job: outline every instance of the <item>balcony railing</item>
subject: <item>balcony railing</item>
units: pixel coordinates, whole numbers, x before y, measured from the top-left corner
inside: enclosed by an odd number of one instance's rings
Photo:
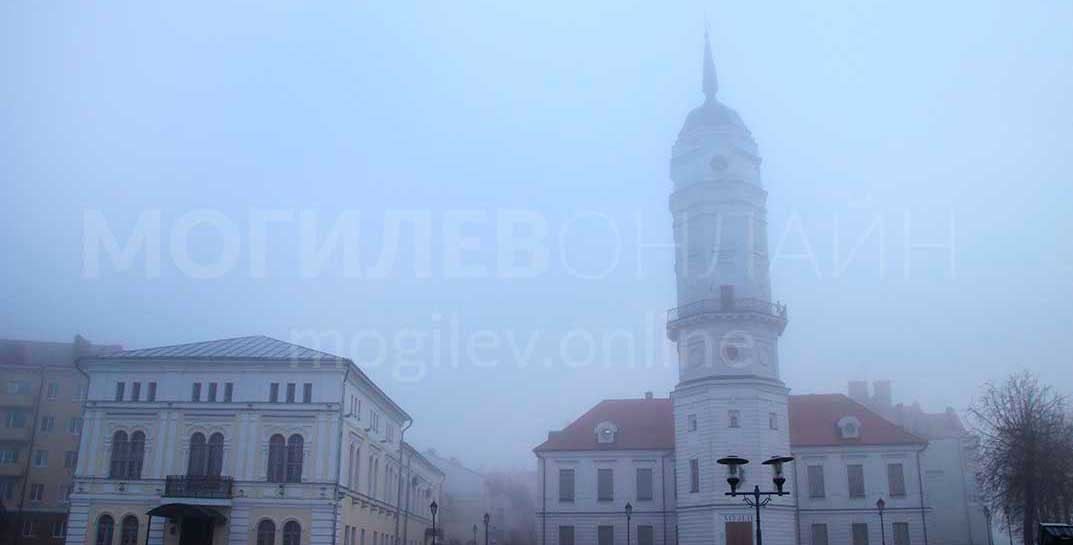
[[[233,477],[213,476],[170,475],[166,477],[165,487],[163,497],[211,498],[219,498],[228,499],[232,497]]]
[[[674,321],[691,316],[708,313],[755,313],[785,320],[787,316],[787,310],[785,305],[755,298],[722,298],[718,299],[706,299],[668,310],[668,321]]]

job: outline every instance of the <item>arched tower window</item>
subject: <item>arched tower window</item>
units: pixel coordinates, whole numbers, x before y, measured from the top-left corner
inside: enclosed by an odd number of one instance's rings
[[[121,430],[115,432],[112,439],[112,445],[110,467],[109,477],[112,479],[121,479],[126,478],[126,462],[129,455],[130,445],[127,433]]]
[[[189,442],[189,453],[187,475],[192,476],[202,476],[206,475],[207,451],[207,444],[205,436],[199,432],[192,435]]]
[[[283,545],[300,545],[301,541],[301,525],[296,521],[291,520],[284,525],[283,532]]]
[[[287,441],[287,451],[286,478],[287,482],[297,483],[301,481],[303,465],[303,455],[304,441],[302,436],[298,434],[292,434]]]
[[[285,474],[286,442],[285,438],[279,434],[274,434],[269,441],[269,446],[267,476],[268,481],[273,482],[284,482]]]
[[[102,515],[97,522],[95,545],[112,545],[114,529],[114,521],[112,517],[108,515]]]
[[[122,519],[120,545],[138,545],[138,531],[139,523],[137,517],[129,515]]]
[[[275,545],[275,534],[276,530],[275,525],[271,520],[262,520],[257,527],[256,545]]]

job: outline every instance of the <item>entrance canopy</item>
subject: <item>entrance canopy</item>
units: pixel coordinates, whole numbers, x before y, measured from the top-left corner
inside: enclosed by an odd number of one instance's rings
[[[178,519],[189,518],[210,520],[217,524],[223,524],[227,519],[218,511],[208,506],[194,505],[179,503],[162,504],[148,511],[147,514],[151,516]]]

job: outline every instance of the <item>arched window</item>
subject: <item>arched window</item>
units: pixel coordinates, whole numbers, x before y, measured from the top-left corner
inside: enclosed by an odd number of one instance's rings
[[[298,434],[294,434],[288,439],[287,446],[286,480],[293,483],[301,482],[303,462],[303,453],[304,441],[302,436]]]
[[[300,545],[301,541],[301,525],[296,521],[291,520],[285,524],[283,530],[283,545]]]
[[[138,529],[139,523],[137,518],[131,514],[123,518],[121,529],[121,534],[120,545],[138,545]]]
[[[223,446],[224,438],[221,433],[215,433],[210,436],[208,443],[206,466],[206,475],[215,477],[219,477],[222,473]]]
[[[275,525],[271,520],[262,520],[257,527],[256,545],[275,545],[275,534],[276,530]]]
[[[141,431],[135,431],[130,437],[128,453],[127,478],[132,479],[140,479],[142,473],[145,448],[145,434]]]
[[[193,434],[190,439],[189,446],[189,453],[187,475],[192,476],[202,476],[206,475],[207,449],[206,437],[199,432]]]
[[[109,477],[113,479],[121,479],[126,478],[126,463],[130,446],[127,433],[121,430],[115,432],[112,439],[112,444],[110,468]]]
[[[285,474],[286,442],[284,436],[277,434],[271,437],[269,443],[267,478],[269,482],[284,482]]]
[[[112,542],[114,530],[114,521],[112,517],[108,515],[102,515],[97,522],[95,545],[112,545]]]

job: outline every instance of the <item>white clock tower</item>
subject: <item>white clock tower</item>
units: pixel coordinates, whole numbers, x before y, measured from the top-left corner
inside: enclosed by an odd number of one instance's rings
[[[672,396],[674,402],[678,527],[678,542],[682,545],[746,545],[754,542],[755,527],[754,512],[738,497],[729,497],[726,469],[715,461],[731,454],[748,459],[740,489],[771,489],[771,469],[760,462],[772,457],[790,455],[786,387],[780,379],[777,342],[787,323],[786,309],[771,300],[766,220],[766,193],[762,185],[757,144],[737,113],[717,100],[718,83],[706,32],[703,65],[704,103],[689,113],[673,147],[670,170],[674,186],[670,199],[676,247],[677,307],[668,314],[668,336],[677,344],[680,380]],[[767,545],[789,545],[795,542],[793,496],[774,499],[762,512],[763,539]],[[787,489],[794,493],[792,475],[787,475]]]

